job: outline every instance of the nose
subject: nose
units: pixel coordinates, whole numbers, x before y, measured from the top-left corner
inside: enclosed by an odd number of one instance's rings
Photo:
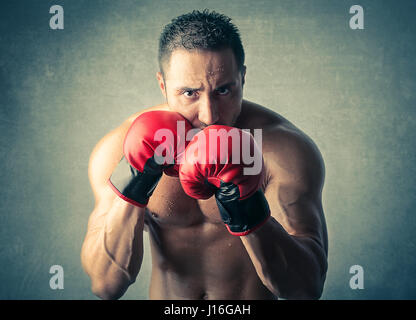
[[[215,124],[219,119],[218,111],[218,107],[214,98],[208,95],[205,99],[201,101],[199,108],[198,118],[202,125],[208,126],[211,125]]]

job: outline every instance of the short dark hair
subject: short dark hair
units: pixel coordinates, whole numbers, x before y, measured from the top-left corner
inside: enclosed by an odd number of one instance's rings
[[[169,60],[172,53],[175,49],[182,49],[191,50],[195,49],[210,50],[219,50],[227,48],[231,48],[235,56],[238,67],[240,71],[243,69],[245,55],[239,32],[236,26],[230,22],[231,18],[219,13],[205,9],[202,12],[197,10],[191,12],[172,19],[171,23],[165,26],[161,34],[159,41],[159,48],[158,59],[160,71],[163,73],[163,63]]]

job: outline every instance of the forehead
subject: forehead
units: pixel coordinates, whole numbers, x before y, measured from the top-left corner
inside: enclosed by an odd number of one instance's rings
[[[166,67],[165,74],[166,80],[175,80],[180,81],[199,80],[211,78],[232,78],[238,75],[239,71],[237,65],[234,54],[231,49],[225,49],[216,51],[206,50],[193,50],[177,49],[172,52],[169,62]]]

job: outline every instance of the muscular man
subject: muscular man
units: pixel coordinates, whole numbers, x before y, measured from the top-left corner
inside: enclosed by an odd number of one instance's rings
[[[90,217],[81,255],[83,267],[90,278],[94,294],[104,299],[116,299],[122,296],[131,284],[140,280],[139,272],[143,256],[143,231],[149,232],[152,260],[152,268],[149,299],[275,299],[279,297],[289,299],[317,299],[321,296],[327,271],[327,232],[321,200],[324,177],[324,164],[319,151],[311,139],[286,119],[267,108],[243,99],[243,89],[245,78],[244,52],[238,31],[226,16],[213,12],[193,12],[174,19],[162,32],[159,45],[160,70],[156,78],[167,103],[143,110],[131,116],[120,126],[110,132],[100,140],[92,152],[89,165],[89,176],[95,199],[95,207]],[[179,175],[162,173],[167,166],[160,167],[157,176],[147,186],[134,188],[134,181],[142,176],[143,165],[131,179],[130,195],[122,196],[107,182],[121,164],[120,160],[127,157],[123,145],[131,127],[148,130],[149,126],[164,126],[164,119],[144,120],[139,126],[134,121],[143,115],[156,110],[170,112],[183,118],[191,127],[205,129],[213,125],[219,125],[245,129],[262,129],[263,174],[259,186],[259,195],[250,206],[241,207],[258,225],[249,232],[232,232],[220,212],[217,193],[206,199],[188,196],[181,184]],[[142,132],[128,138],[139,157],[146,153],[142,146]],[[140,203],[128,201],[130,196]]]

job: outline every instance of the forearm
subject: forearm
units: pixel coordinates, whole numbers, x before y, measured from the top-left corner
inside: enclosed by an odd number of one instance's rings
[[[327,267],[326,255],[323,249],[317,241],[307,237],[297,237],[289,235],[279,223],[272,216],[262,227],[247,235],[240,237],[250,257],[261,280],[269,290],[279,297],[290,299],[317,299],[321,296]]]
[[[113,202],[111,208],[97,219],[93,223],[86,237],[82,250],[82,260],[84,268],[91,279],[92,289],[95,294],[103,298],[117,298],[121,296],[134,281],[140,269],[143,255],[143,239],[144,209],[132,205],[116,197]]]

